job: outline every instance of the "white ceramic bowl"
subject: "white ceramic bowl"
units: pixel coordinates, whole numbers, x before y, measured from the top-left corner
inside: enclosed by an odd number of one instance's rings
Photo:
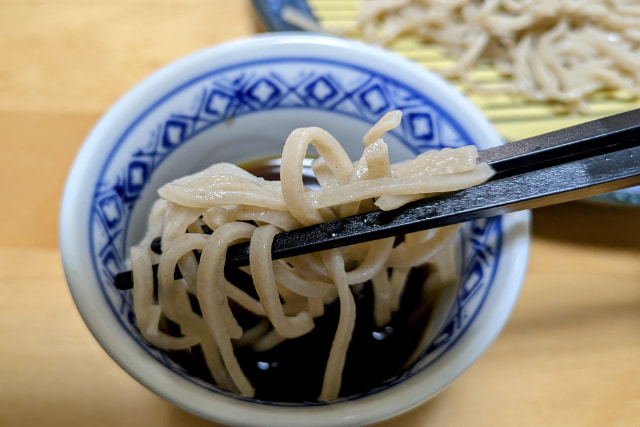
[[[384,112],[394,109],[404,110],[403,125],[387,137],[393,162],[427,149],[473,144],[484,148],[502,143],[484,117],[465,98],[437,76],[387,51],[350,41],[326,37],[295,33],[252,37],[201,51],[163,68],[136,86],[109,110],[92,131],[78,155],[68,178],[60,218],[60,244],[65,272],[73,298],[85,322],[101,345],[120,366],[153,392],[191,412],[222,423],[248,425],[364,425],[397,415],[435,395],[473,363],[499,333],[513,306],[522,283],[528,253],[529,217],[526,212],[470,223],[461,234],[462,284],[440,300],[438,320],[431,325],[428,345],[413,365],[376,389],[328,403],[283,404],[257,401],[232,395],[191,376],[142,339],[135,325],[130,291],[118,291],[111,285],[114,275],[125,268],[128,247],[142,237],[148,210],[160,184],[220,161],[238,162],[278,154],[290,130],[302,126],[319,126],[328,130],[344,143],[350,141],[348,150],[355,158],[362,135]]]

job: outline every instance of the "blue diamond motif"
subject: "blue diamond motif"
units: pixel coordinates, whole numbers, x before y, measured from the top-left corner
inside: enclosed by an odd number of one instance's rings
[[[182,142],[185,137],[186,132],[187,128],[187,124],[179,121],[173,120],[168,120],[165,124],[162,145],[166,147],[171,147],[177,145]]]
[[[389,103],[382,89],[378,85],[374,85],[361,94],[360,98],[363,103],[372,113],[377,114],[381,113],[389,107]]]
[[[411,132],[412,136],[417,139],[422,140],[428,141],[432,140],[434,136],[433,121],[430,114],[426,113],[412,113],[408,115],[407,119]]]
[[[475,262],[471,268],[467,273],[465,277],[467,278],[464,283],[460,290],[459,294],[462,300],[466,300],[483,281],[484,274],[482,266],[479,262]]]
[[[280,90],[273,83],[266,79],[260,79],[247,91],[247,95],[251,98],[259,102],[263,106],[267,105],[271,101],[276,98],[280,94]]]
[[[217,90],[213,90],[210,94],[206,103],[205,111],[208,113],[218,117],[225,117],[226,113],[228,109],[231,104],[233,98],[229,95],[223,92]]]
[[[438,347],[444,345],[450,340],[454,333],[456,328],[456,323],[455,318],[450,320],[448,324],[443,328],[440,335],[436,337],[431,345],[434,347]]]
[[[320,105],[337,94],[337,90],[326,78],[322,77],[310,83],[305,89],[305,92],[312,98],[318,102]]]
[[[119,201],[119,197],[116,195],[112,195],[103,199],[99,203],[99,207],[105,221],[108,227],[111,228],[115,227],[121,220],[122,214],[118,201]]]
[[[114,252],[110,247],[103,256],[102,261],[104,267],[104,271],[109,277],[113,277],[120,272],[120,264],[118,258]]]
[[[149,172],[149,167],[146,163],[138,161],[132,161],[129,166],[127,184],[127,188],[129,195],[134,195],[140,192],[148,178]]]

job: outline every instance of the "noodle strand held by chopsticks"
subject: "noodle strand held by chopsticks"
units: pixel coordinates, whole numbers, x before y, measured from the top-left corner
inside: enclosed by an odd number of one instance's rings
[[[324,401],[333,399],[337,397],[340,390],[342,370],[344,366],[349,343],[351,339],[351,335],[355,325],[355,303],[351,292],[347,284],[346,275],[344,268],[344,259],[341,254],[339,249],[334,249],[323,252],[323,258],[338,291],[340,307],[339,321],[334,340],[331,347],[323,381],[322,389],[320,394],[319,399]]]
[[[229,307],[224,289],[224,265],[227,247],[238,241],[250,239],[255,227],[249,224],[240,222],[226,224],[215,230],[203,248],[200,262],[201,266],[198,272],[198,298],[202,311],[203,318],[207,325],[217,344],[226,369],[241,394],[249,396],[253,395],[254,391],[253,387],[244,374],[235,356],[231,341],[231,337],[241,338],[243,331],[236,332],[240,327],[235,321]]]
[[[340,308],[337,329],[330,348],[319,400],[331,400],[339,396],[346,357],[356,320],[356,309],[351,287],[372,281],[375,317],[378,326],[384,326],[398,308],[408,275],[413,267],[433,262],[457,238],[457,226],[408,235],[399,243],[393,238],[274,261],[271,257],[271,246],[276,233],[375,208],[374,202],[382,209],[400,205],[427,194],[461,189],[487,179],[493,172],[487,164],[476,164],[477,151],[472,147],[426,153],[403,163],[390,164],[384,134],[400,124],[401,112],[393,112],[384,116],[363,138],[363,155],[353,163],[339,142],[325,130],[314,128],[295,129],[286,140],[281,163],[281,181],[266,181],[230,164],[221,163],[167,184],[158,190],[161,197],[154,205],[149,216],[148,231],[140,245],[132,247],[130,259],[134,280],[133,293],[135,314],[142,334],[153,345],[167,350],[184,349],[200,344],[209,370],[218,387],[252,397],[256,391],[235,355],[235,350],[242,347],[258,352],[270,350],[286,340],[306,335],[315,328],[315,319],[324,314],[325,306],[337,300]],[[225,276],[226,251],[230,244],[250,240],[250,266],[241,268],[250,283],[231,283]],[[302,178],[303,160],[312,144],[321,156],[312,165],[320,183],[320,189],[305,188]],[[257,318],[256,324],[243,328],[236,318],[240,312]],[[168,320],[179,326],[180,334],[171,335],[161,327]],[[158,263],[158,293],[154,296],[152,263]],[[161,254],[152,253],[149,246],[156,237],[161,237]],[[176,280],[173,275],[177,265],[184,277]],[[256,297],[246,286],[253,286]]]
[[[281,305],[279,292],[276,285],[271,258],[271,243],[275,235],[279,230],[270,224],[257,228],[251,240],[250,255],[251,272],[256,289],[270,321],[280,336],[284,338],[296,338],[309,332],[313,327],[312,318],[304,311],[293,317],[285,316]]]

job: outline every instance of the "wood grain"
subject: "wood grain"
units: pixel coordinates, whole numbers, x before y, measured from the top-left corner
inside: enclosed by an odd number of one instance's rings
[[[0,150],[0,193],[3,197],[0,226],[0,426],[80,425],[113,426],[195,426],[212,425],[164,401],[133,380],[106,355],[84,325],[67,290],[57,246],[57,216],[66,174],[83,140],[101,114],[132,85],[160,67],[197,49],[257,32],[250,1],[182,0],[117,0],[103,3],[93,0],[0,0]],[[428,403],[379,426],[603,426],[635,426],[640,416],[640,210],[575,203],[535,211],[533,238],[528,273],[519,301],[503,332],[487,352],[447,390]]]

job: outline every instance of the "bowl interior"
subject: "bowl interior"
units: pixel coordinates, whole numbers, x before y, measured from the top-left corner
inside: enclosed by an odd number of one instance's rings
[[[157,375],[199,394],[203,390],[241,401],[245,399],[229,395],[192,376],[142,339],[135,322],[130,291],[118,291],[111,285],[115,274],[127,268],[128,247],[142,238],[146,225],[146,217],[158,187],[174,178],[202,169],[215,162],[242,162],[279,154],[289,131],[302,126],[318,126],[328,130],[345,145],[352,158],[359,157],[362,135],[385,112],[396,109],[403,110],[403,124],[386,138],[394,162],[426,150],[473,144],[484,148],[501,142],[482,116],[445,83],[395,56],[350,42],[304,36],[305,44],[297,37],[294,50],[280,35],[229,47],[214,48],[172,65],[124,97],[104,118],[87,141],[70,175],[61,217],[61,246],[70,287],[80,311],[93,333],[113,358],[145,385],[186,408],[211,418],[211,414],[191,406],[173,393],[158,390]],[[467,224],[462,230],[458,254],[463,277],[459,287],[441,298],[438,313],[418,358],[410,367],[377,389],[343,399],[351,401],[382,392],[425,371],[449,354],[475,321],[495,286],[497,272],[504,263],[504,219],[499,217]],[[424,399],[438,391],[472,362],[467,359],[448,374],[448,381],[426,387]],[[87,230],[70,243],[65,239],[70,226]],[[269,58],[255,59],[255,52],[271,40]],[[199,64],[192,73],[184,72],[190,61]],[[152,370],[143,366],[150,360],[158,363]],[[89,259],[90,271],[79,265]],[[220,64],[225,52],[234,54]],[[403,74],[394,70],[399,66],[406,67]],[[292,407],[273,403],[261,402],[265,405]],[[327,405],[307,403],[296,406]],[[519,287],[519,277],[512,286]],[[86,251],[83,259],[78,251]]]

